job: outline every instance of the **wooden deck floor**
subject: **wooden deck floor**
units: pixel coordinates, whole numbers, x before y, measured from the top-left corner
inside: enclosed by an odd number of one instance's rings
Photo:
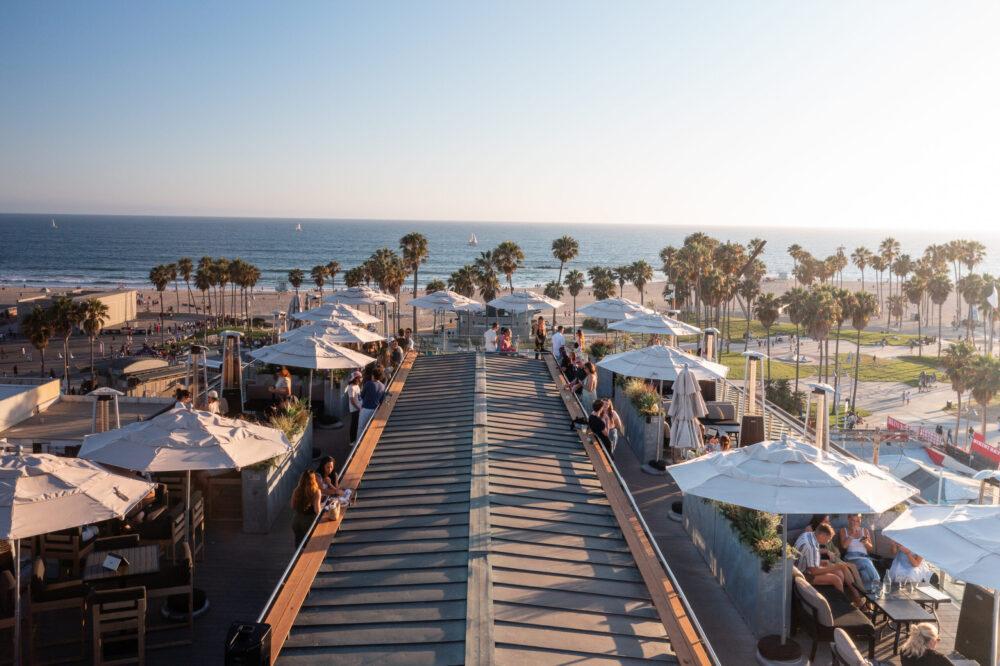
[[[596,472],[570,423],[565,407],[544,362],[497,356],[485,360],[469,354],[418,358],[363,475],[358,504],[348,511],[282,649],[280,663],[508,664],[676,662],[668,637]]]

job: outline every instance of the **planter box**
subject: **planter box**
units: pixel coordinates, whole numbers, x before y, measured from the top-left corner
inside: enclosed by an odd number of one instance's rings
[[[657,417],[648,417],[640,413],[623,391],[617,390],[613,401],[615,408],[621,417],[625,430],[625,438],[636,457],[643,464],[657,458],[658,430]]]
[[[288,505],[291,495],[303,470],[308,467],[312,459],[313,425],[311,419],[305,429],[292,444],[292,450],[277,466],[266,469],[245,469],[241,471],[242,491],[242,528],[245,533],[258,534],[267,534],[276,517]]]
[[[780,634],[782,625],[781,619],[783,574],[779,561],[769,572],[762,571],[760,559],[742,542],[729,520],[720,513],[713,504],[696,497],[685,496],[683,507],[683,523],[695,546],[702,555],[716,579],[723,588],[757,637],[773,634]],[[786,622],[790,621],[791,587],[789,582],[784,613]]]

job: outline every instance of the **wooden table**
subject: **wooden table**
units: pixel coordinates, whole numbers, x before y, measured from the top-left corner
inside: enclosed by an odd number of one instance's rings
[[[881,598],[878,593],[869,594],[865,595],[875,608],[872,620],[876,627],[879,613],[884,614],[890,623],[895,624],[895,633],[893,647],[893,655],[897,654],[902,627],[915,623],[926,622],[937,622],[937,617],[925,609],[905,592],[894,591]]]
[[[88,581],[155,573],[159,572],[159,546],[154,544],[134,546],[105,551],[94,551],[87,557],[83,572],[83,580]],[[116,571],[110,571],[102,566],[105,559],[111,552],[124,557],[129,562],[128,566],[122,566]]]

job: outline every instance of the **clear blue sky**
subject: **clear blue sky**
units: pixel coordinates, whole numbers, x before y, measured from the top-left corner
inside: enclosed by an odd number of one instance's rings
[[[594,222],[921,227],[996,225],[1000,218],[997,184],[1000,161],[1000,3],[904,0],[877,2],[356,2],[7,2],[0,3],[0,211],[188,214]]]

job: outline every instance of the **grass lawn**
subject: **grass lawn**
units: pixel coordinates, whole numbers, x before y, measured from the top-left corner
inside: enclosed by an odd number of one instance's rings
[[[728,379],[735,380],[744,378],[745,358],[738,352],[725,353],[721,353],[721,363],[730,368]],[[771,379],[775,380],[784,379],[795,380],[795,364],[771,360]],[[800,380],[815,375],[817,369],[815,365],[803,364],[800,367]],[[767,361],[764,361],[764,372],[766,378],[767,366]]]
[[[937,372],[939,382],[947,380],[937,358],[931,355],[920,356],[903,356],[890,359],[879,358],[876,364],[870,354],[862,354],[858,381],[902,382],[915,387],[919,385],[919,376],[921,372]],[[849,370],[853,379],[853,365],[847,368],[847,354],[840,354],[841,367]]]
[[[908,346],[911,340],[915,341],[918,336],[911,334],[904,334],[893,332],[883,332],[875,328],[871,328],[862,332],[861,339],[862,345],[876,345],[885,337],[888,345]],[[746,320],[741,318],[732,318],[731,341],[740,343],[746,330]],[[771,330],[772,335],[781,335],[786,336],[795,334],[795,326],[789,323],[776,323]],[[842,341],[855,342],[858,333],[848,325],[843,328],[840,335]],[[750,333],[756,338],[764,337],[766,332],[762,325],[756,320],[752,320],[750,326]],[[831,334],[831,340],[837,338],[835,329]],[[800,328],[800,334],[805,338],[806,334],[804,330]]]

